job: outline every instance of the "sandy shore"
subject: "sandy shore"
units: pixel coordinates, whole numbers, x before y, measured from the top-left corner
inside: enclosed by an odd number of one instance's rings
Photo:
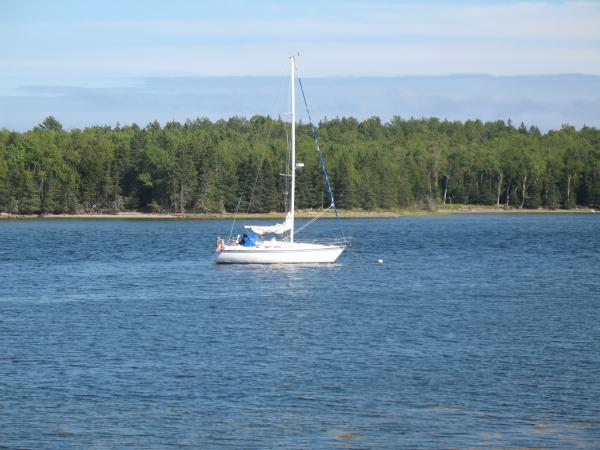
[[[342,218],[379,218],[409,216],[430,216],[456,214],[568,214],[581,213],[586,214],[598,212],[593,209],[587,208],[578,208],[566,210],[534,209],[508,209],[491,206],[459,205],[441,206],[434,210],[410,209],[376,210],[340,210],[339,213]],[[131,211],[111,214],[97,213],[57,214],[33,215],[19,215],[0,213],[0,219],[126,219],[149,220],[199,220],[232,219],[236,216],[232,213],[180,214],[176,213],[148,213]],[[257,213],[249,214],[241,213],[237,215],[237,219],[277,219],[285,217],[283,213],[275,212],[268,213]],[[296,218],[313,218],[322,214],[322,218],[335,218],[334,213],[330,210],[324,213],[320,210],[300,210],[296,212]]]

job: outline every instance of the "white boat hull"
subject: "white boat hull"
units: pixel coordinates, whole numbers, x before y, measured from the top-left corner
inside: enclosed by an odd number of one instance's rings
[[[334,263],[344,250],[344,246],[333,245],[298,243],[278,243],[268,243],[254,247],[246,247],[239,245],[225,245],[223,250],[215,252],[215,262],[229,264],[291,264],[314,263]]]

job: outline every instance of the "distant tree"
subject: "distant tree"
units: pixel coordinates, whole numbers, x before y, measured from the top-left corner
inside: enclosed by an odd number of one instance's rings
[[[284,195],[289,189],[289,177],[285,176],[289,126],[280,119],[258,116],[248,119],[239,117],[213,122],[205,118],[167,123],[163,128],[156,120],[143,128],[135,124],[115,127],[99,126],[67,131],[50,115],[37,128],[21,133],[0,129],[0,211],[34,214],[52,212],[142,210],[195,212],[245,211],[284,211],[288,205]],[[545,133],[534,127],[514,127],[510,121],[482,122],[478,120],[455,122],[433,118],[407,119],[396,117],[386,123],[374,117],[359,121],[351,117],[320,121],[317,132],[338,208],[390,208],[456,202],[527,208],[570,208],[580,205],[600,207],[600,130],[588,126],[578,130],[570,126]],[[311,128],[305,124],[297,124],[297,160],[305,165],[297,174],[296,205],[301,208],[327,207],[328,201],[320,161],[311,138]]]
[[[60,131],[64,130],[61,124],[57,119],[52,116],[48,116],[42,123],[38,125],[39,128],[47,130]]]

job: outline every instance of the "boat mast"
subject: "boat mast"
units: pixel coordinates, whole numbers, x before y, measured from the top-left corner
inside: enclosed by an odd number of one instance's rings
[[[290,243],[294,243],[294,219],[295,197],[295,180],[296,162],[295,147],[296,143],[295,138],[295,127],[296,123],[295,110],[295,60],[293,56],[290,57],[291,73],[291,195],[290,202],[291,220],[290,239]]]

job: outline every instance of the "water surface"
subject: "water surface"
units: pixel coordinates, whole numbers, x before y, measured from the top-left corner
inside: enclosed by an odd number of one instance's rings
[[[342,223],[355,244],[336,264],[320,266],[217,266],[211,261],[215,235],[229,232],[229,221],[42,220],[0,221],[0,447],[18,448],[197,447],[281,448],[516,447],[598,447],[600,441],[600,217],[592,215],[475,215],[465,216],[346,220]],[[334,222],[324,220],[309,229],[308,238],[335,232]]]

